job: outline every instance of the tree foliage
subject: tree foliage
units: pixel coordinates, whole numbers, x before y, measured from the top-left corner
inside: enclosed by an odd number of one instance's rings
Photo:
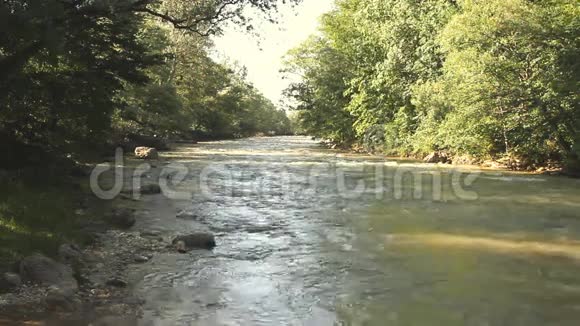
[[[545,164],[549,160],[577,160],[580,118],[579,83],[580,7],[575,0],[532,1],[528,0],[336,0],[336,9],[325,17],[317,43],[326,45],[326,51],[342,59],[331,60],[311,55],[319,47],[309,41],[289,54],[289,65],[293,70],[324,71],[339,71],[336,75],[307,74],[290,88],[305,126],[311,126],[310,131],[336,141],[365,143],[374,132],[382,135],[378,148],[390,154],[423,155],[432,151],[444,151],[458,155],[469,154],[479,159],[504,158],[524,160],[530,166]],[[335,137],[341,131],[327,132],[327,128],[337,128],[336,115],[346,113],[343,130],[352,138]],[[342,103],[334,102],[331,107],[312,104],[332,96],[344,98]],[[312,89],[328,89],[326,93],[312,92]]]
[[[251,29],[253,23],[245,16],[246,8],[254,8],[272,19],[278,4],[277,0],[204,0],[200,1],[164,0],[1,0],[0,5],[0,93],[0,134],[13,142],[39,146],[56,155],[74,157],[87,150],[93,150],[131,133],[165,136],[186,135],[201,131],[211,136],[247,135],[256,132],[288,132],[289,120],[233,69],[212,60],[208,54],[211,45],[208,36],[219,34],[225,22],[229,22]]]

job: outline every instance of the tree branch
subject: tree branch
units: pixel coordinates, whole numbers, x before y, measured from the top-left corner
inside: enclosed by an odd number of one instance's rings
[[[193,19],[183,18],[177,18],[166,13],[162,13],[147,7],[152,3],[151,0],[141,0],[133,4],[132,11],[144,13],[161,19],[171,24],[176,28],[193,32],[201,36],[206,37],[216,33],[216,29],[218,24],[234,17],[235,13],[226,11],[231,6],[242,4],[244,0],[227,0],[220,4],[213,13]],[[210,25],[204,28],[200,25]],[[205,28],[205,32],[201,30]]]

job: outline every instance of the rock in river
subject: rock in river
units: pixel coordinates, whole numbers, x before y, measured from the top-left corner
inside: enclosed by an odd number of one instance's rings
[[[145,263],[149,261],[151,259],[149,258],[148,257],[139,255],[134,258],[134,261],[137,263]]]
[[[184,211],[181,211],[175,216],[179,219],[193,220],[197,220],[201,219],[199,214],[195,212],[187,210],[182,210]]]
[[[124,280],[120,278],[112,278],[106,282],[106,285],[113,287],[122,288],[124,288],[128,286],[128,283]]]
[[[117,227],[125,229],[131,228],[136,222],[136,219],[134,215],[134,210],[126,208],[114,209],[108,218],[110,223]]]
[[[35,254],[24,259],[20,262],[20,275],[25,282],[30,282],[46,286],[57,286],[64,291],[71,290],[78,290],[78,285],[77,280],[74,278],[72,269],[65,265],[57,262],[50,258],[39,254]]]
[[[193,249],[213,249],[216,245],[215,238],[213,234],[207,233],[196,233],[194,234],[179,236],[174,239],[172,243],[178,250],[178,251],[182,252]]]
[[[135,148],[135,157],[139,159],[155,159],[159,158],[157,149],[149,147],[139,147]]]
[[[161,187],[159,185],[155,184],[148,184],[146,185],[142,185],[139,190],[139,193],[143,195],[149,195],[160,194],[162,191]]]

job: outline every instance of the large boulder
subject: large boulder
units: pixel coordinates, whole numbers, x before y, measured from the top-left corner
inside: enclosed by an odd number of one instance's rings
[[[150,147],[136,147],[134,153],[135,153],[135,157],[139,159],[158,159],[159,155],[157,149]]]
[[[216,245],[215,238],[213,234],[209,233],[194,233],[196,234],[185,235],[179,236],[174,239],[172,243],[178,251],[183,252],[194,249],[213,249]]]
[[[424,162],[427,163],[451,163],[451,161],[447,155],[447,154],[440,152],[432,152],[424,158]]]
[[[25,258],[19,263],[20,275],[23,281],[37,284],[45,286],[56,286],[64,291],[74,291],[78,289],[78,285],[77,281],[74,277],[72,268],[40,254],[36,254]]]

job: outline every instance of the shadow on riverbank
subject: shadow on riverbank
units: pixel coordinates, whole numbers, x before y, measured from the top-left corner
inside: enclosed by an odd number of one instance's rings
[[[94,210],[104,205],[90,205],[91,198],[88,194],[88,183],[83,180],[54,180],[39,182],[26,182],[6,178],[0,185],[0,270],[4,270],[21,257],[36,252],[40,252],[49,256],[55,256],[59,245],[66,242],[72,242],[82,244],[90,243],[91,235],[82,228],[91,220],[96,219]],[[93,207],[89,211],[89,205]]]

